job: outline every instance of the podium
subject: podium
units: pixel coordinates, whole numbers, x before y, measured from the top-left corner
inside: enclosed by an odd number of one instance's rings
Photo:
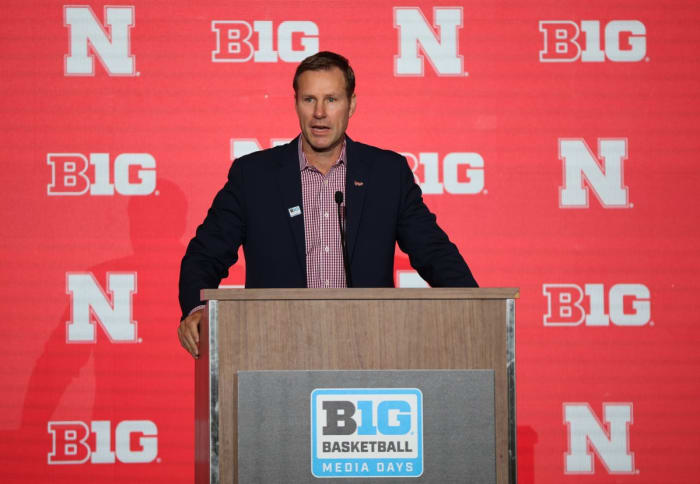
[[[195,364],[195,482],[199,484],[238,483],[238,440],[237,433],[238,371],[265,370],[384,370],[492,369],[494,373],[494,394],[496,483],[501,484],[516,483],[515,396],[515,302],[519,290],[511,288],[472,289],[468,288],[397,289],[393,288],[352,288],[348,289],[208,289],[202,291],[202,299],[208,301],[200,331],[200,357]],[[417,481],[430,482],[426,474]],[[309,473],[309,483],[316,479]]]

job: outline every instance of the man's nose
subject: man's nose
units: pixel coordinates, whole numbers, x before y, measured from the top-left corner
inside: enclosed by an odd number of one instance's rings
[[[316,103],[315,108],[313,113],[315,118],[321,118],[325,117],[326,113],[325,107],[324,103]]]

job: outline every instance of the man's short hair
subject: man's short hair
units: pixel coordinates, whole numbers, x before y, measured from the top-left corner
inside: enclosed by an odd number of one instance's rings
[[[348,59],[339,54],[328,51],[321,51],[303,60],[298,66],[295,73],[293,81],[293,85],[295,96],[298,94],[298,78],[303,72],[310,71],[329,70],[335,67],[339,68],[344,75],[346,83],[346,92],[349,100],[352,96],[355,89],[355,77],[354,72],[349,63]]]

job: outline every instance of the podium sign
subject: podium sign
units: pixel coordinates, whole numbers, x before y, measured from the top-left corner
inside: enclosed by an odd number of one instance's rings
[[[399,370],[393,371],[238,371],[238,482],[311,482],[318,478],[353,479],[390,477],[440,483],[469,481],[487,484],[496,482],[494,406],[494,372],[490,370]]]

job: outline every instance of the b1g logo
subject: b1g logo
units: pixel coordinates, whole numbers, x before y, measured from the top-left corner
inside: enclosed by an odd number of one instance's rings
[[[114,343],[137,343],[137,322],[133,320],[133,295],[137,292],[136,273],[107,273],[107,293],[112,297],[108,297],[91,272],[84,273],[67,273],[67,292],[70,296],[71,302],[71,318],[66,325],[66,343],[96,343],[96,325],[101,326],[110,341]]]
[[[433,7],[433,20],[435,31],[419,7],[394,7],[394,28],[398,29],[399,54],[394,57],[394,76],[424,76],[424,61],[426,57],[436,74],[440,76],[465,76],[463,56],[459,54],[459,31],[463,25],[463,14],[462,7]]]
[[[252,26],[249,22],[238,20],[214,20],[211,24],[212,31],[216,36],[216,47],[212,54],[212,62],[256,62],[275,63],[279,59],[285,62],[299,62],[319,51],[319,28],[313,21],[283,21],[277,26],[276,33],[277,50],[274,49],[275,37],[275,29],[272,21],[254,21]]]
[[[89,428],[87,423],[80,421],[56,421],[48,422],[48,433],[51,434],[52,447],[48,457],[48,465],[62,465],[90,463],[95,464],[110,464],[118,461],[124,463],[146,463],[153,462],[158,456],[158,430],[156,424],[149,420],[125,420],[116,425],[114,440],[114,448],[112,448],[112,425],[110,421],[91,421]]]
[[[601,37],[601,21],[582,20],[580,28],[575,22],[568,20],[562,21],[539,21],[539,29],[543,36],[543,48],[539,53],[540,62],[574,62],[580,59],[581,62],[604,62],[606,59],[613,62],[639,62],[646,58],[646,29],[643,23],[637,20],[613,20],[606,24],[604,30],[604,37]],[[580,39],[582,31],[586,39]]]
[[[585,323],[586,326],[608,326],[612,324],[618,326],[643,326],[651,321],[651,309],[650,292],[647,286],[640,284],[616,284],[610,287],[607,296],[607,312],[605,288],[603,284],[586,284],[583,289],[577,284],[543,284],[543,294],[547,299],[547,313],[544,317],[543,322],[545,326],[577,326]],[[584,307],[584,299],[588,300]]]
[[[477,194],[484,191],[484,160],[479,154],[467,152],[455,152],[446,154],[441,161],[438,153],[427,152],[416,155],[409,153],[400,153],[408,159],[412,170],[416,176],[416,180],[424,194],[441,194],[445,193],[456,194]],[[416,173],[422,168],[422,177]],[[443,176],[440,181],[440,172]]]
[[[559,190],[559,208],[589,208],[589,188],[604,208],[631,208],[629,201],[629,189],[624,183],[624,162],[628,157],[628,140],[624,138],[598,139],[598,155],[596,156],[585,141],[579,138],[559,138],[558,143],[558,155],[563,165],[563,185]]]
[[[364,389],[315,389],[311,395],[311,440],[312,472],[315,477],[418,477],[423,473],[422,394],[419,389],[390,389],[368,388]]]
[[[634,465],[634,453],[630,451],[630,426],[633,422],[633,408],[632,403],[603,403],[603,424],[598,418],[591,408],[589,404],[585,403],[563,403],[563,410],[564,423],[567,427],[568,445],[568,451],[564,455],[564,468],[566,474],[595,474],[593,453],[595,452],[609,474],[633,474],[637,472]]]
[[[108,74],[112,76],[135,76],[135,57],[130,54],[130,30],[135,24],[134,6],[104,6],[104,22],[109,28],[109,34],[89,6],[64,6],[64,26],[70,29],[69,46],[70,54],[66,55],[64,61],[64,75],[69,76],[91,76],[95,75],[94,56],[98,58]]]
[[[87,156],[79,153],[48,153],[47,162],[51,170],[51,180],[47,187],[47,194],[51,196],[77,196],[86,194],[93,195],[114,195],[115,191],[122,195],[150,195],[156,190],[156,159],[148,153],[125,153],[118,155],[110,164],[110,155],[106,153],[91,153]]]

